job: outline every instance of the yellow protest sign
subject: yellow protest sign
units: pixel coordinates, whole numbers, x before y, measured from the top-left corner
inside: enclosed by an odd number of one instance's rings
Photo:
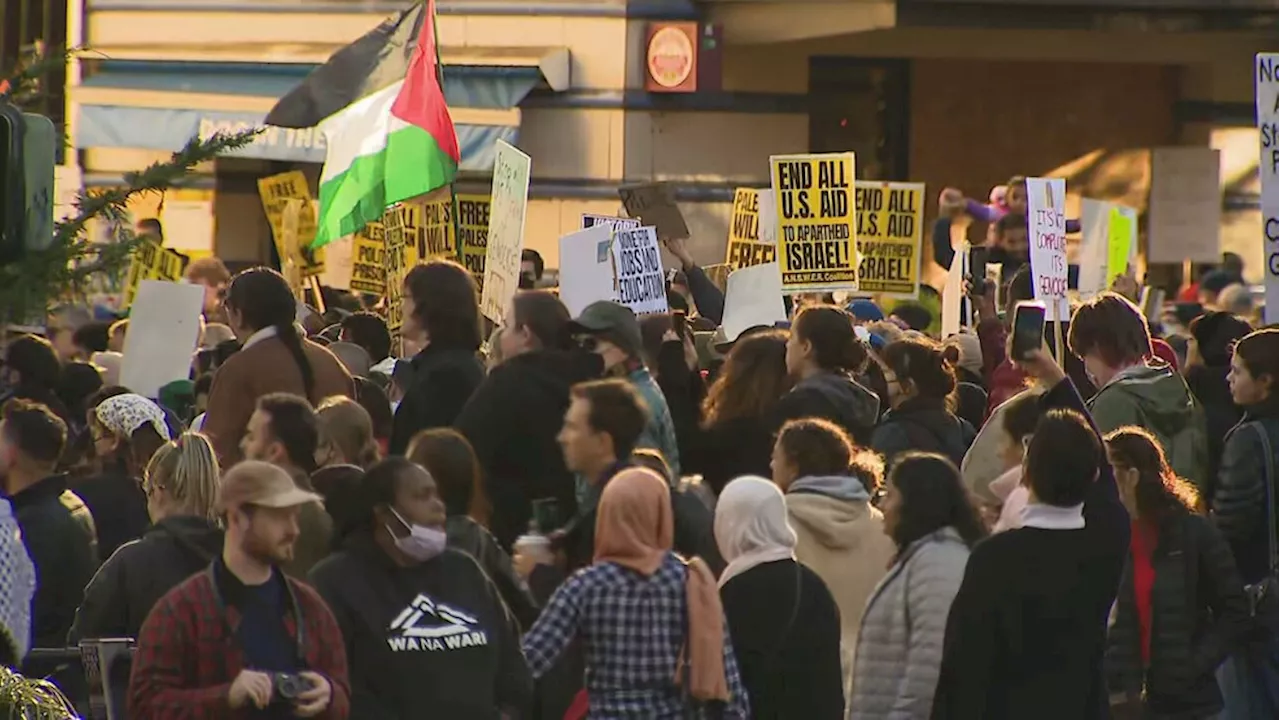
[[[776,239],[776,213],[762,211],[762,204],[772,210],[773,198],[770,192],[749,188],[737,188],[735,191],[729,238],[726,249],[725,263],[735,270],[742,268],[776,261],[777,250]]]
[[[446,193],[443,198],[421,203],[420,222],[417,234],[416,258],[418,263],[434,259],[457,260],[456,240],[453,229],[453,211],[451,199]]]
[[[855,157],[853,153],[774,156],[770,158],[771,174],[778,221],[779,262],[784,292],[799,292],[857,290],[858,272],[856,261],[856,219],[854,195]]]
[[[132,252],[129,266],[124,283],[122,307],[127,308],[132,305],[140,284],[144,280],[160,280],[176,282],[181,280],[188,260],[186,256],[172,249],[164,248],[156,241],[148,239],[139,243]]]
[[[381,222],[373,222],[368,224],[353,237],[352,274],[349,288],[353,291],[381,295],[385,292],[385,269],[384,265],[385,245],[385,230]]]
[[[489,195],[461,194],[457,196],[459,238],[462,251],[462,263],[476,280],[478,288],[482,284],[484,275],[491,199]]]
[[[305,176],[299,171],[289,171],[257,180],[259,193],[281,263],[291,252],[285,247],[283,221],[286,200],[297,199],[302,201],[296,236],[293,242],[302,261],[299,271],[303,279],[324,273],[324,249],[314,250],[310,247],[316,236],[316,204],[310,193]]]
[[[407,261],[411,246],[417,241],[414,237],[415,228],[404,221],[412,219],[413,213],[404,211],[402,205],[387,209],[384,214],[382,223],[384,227],[385,249],[383,256],[383,263],[385,283],[384,296],[387,326],[393,336],[393,348],[398,346],[394,339],[399,337],[402,324],[402,307],[403,284],[409,265]]]
[[[1117,207],[1111,207],[1108,221],[1106,281],[1109,286],[1117,277],[1126,273],[1132,253],[1132,249],[1136,243],[1136,219]]]
[[[919,290],[921,243],[923,229],[924,183],[857,181],[855,185],[855,202],[857,217],[858,292],[904,298],[917,298]]]

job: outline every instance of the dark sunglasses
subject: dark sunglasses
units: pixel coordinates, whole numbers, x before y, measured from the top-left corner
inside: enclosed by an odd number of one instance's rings
[[[599,341],[595,336],[589,335],[582,335],[574,339],[580,348],[588,352],[595,352],[599,346]]]

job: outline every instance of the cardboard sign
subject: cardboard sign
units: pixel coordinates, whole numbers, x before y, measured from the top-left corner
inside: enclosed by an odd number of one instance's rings
[[[1222,193],[1219,181],[1219,151],[1211,148],[1176,147],[1152,149],[1150,194],[1148,209],[1148,262],[1181,264],[1188,259],[1195,262],[1220,263],[1220,231],[1222,204]]]
[[[583,229],[594,227],[602,224],[607,225],[616,230],[634,229],[641,226],[640,220],[593,214],[582,214],[580,227]]]
[[[141,283],[148,280],[160,280],[172,282],[182,281],[188,258],[175,250],[164,248],[156,241],[148,239],[140,242],[132,253],[122,292],[122,308],[129,308],[133,305]]]
[[[735,341],[745,330],[758,326],[772,326],[787,319],[782,292],[781,276],[775,262],[735,270],[728,276],[722,324],[727,342]]]
[[[855,158],[853,153],[775,156],[770,157],[772,185],[777,211],[782,282],[785,293],[858,290],[858,269],[856,259],[856,218],[854,190]]]
[[[601,223],[559,238],[560,260],[559,297],[572,317],[577,317],[587,305],[600,300],[616,300],[614,265],[612,247],[614,230],[608,223]]]
[[[200,285],[165,281],[143,280],[139,286],[130,312],[130,329],[126,337],[120,376],[120,382],[137,394],[156,399],[161,387],[171,382],[189,378],[192,360],[199,339],[204,290]]]
[[[481,305],[483,315],[499,325],[503,322],[506,309],[518,288],[531,161],[529,156],[502,140],[498,140],[494,166]]]
[[[485,259],[487,251],[490,216],[491,198],[487,195],[461,194],[456,197],[458,212],[457,232],[461,234],[458,243],[462,250],[462,263],[475,279],[478,287],[482,287],[485,273]]]
[[[1068,268],[1065,220],[1066,180],[1059,178],[1027,178],[1027,186],[1030,257],[1035,297],[1046,304],[1046,320],[1066,322],[1069,318],[1068,295]]]
[[[855,183],[855,200],[857,216],[858,293],[881,294],[897,298],[917,298],[919,293],[921,245],[924,221],[923,217],[925,185],[920,183],[875,182],[859,181]]]
[[[657,235],[653,227],[643,227],[638,229],[618,231],[615,235],[612,250],[617,279],[617,297],[619,302],[631,308],[638,315],[668,312],[665,280]]]
[[[296,170],[258,179],[259,193],[268,222],[271,228],[278,255],[282,260],[292,252],[283,245],[283,217],[286,200],[297,199],[302,201],[303,207],[300,213],[296,239],[297,251],[302,259],[299,271],[304,278],[321,274],[324,269],[324,249],[314,250],[310,247],[316,236],[316,204],[310,193],[306,179],[302,172]]]
[[[675,201],[672,188],[667,183],[651,183],[642,185],[626,186],[619,189],[619,195],[625,210],[630,217],[639,220],[641,225],[654,227],[659,238],[685,239],[691,235],[681,212]]]
[[[776,225],[776,213],[771,213],[767,219],[761,211],[762,200],[773,208],[773,193],[750,188],[737,188],[735,192],[730,227],[729,239],[726,248],[725,263],[735,270],[762,264],[777,262]]]
[[[386,269],[385,265],[386,239],[385,228],[381,222],[367,224],[353,239],[353,253],[350,291],[383,295],[386,287]]]
[[[1268,325],[1280,321],[1280,254],[1280,221],[1277,214],[1280,209],[1280,183],[1277,179],[1277,168],[1280,161],[1280,140],[1277,136],[1278,128],[1278,77],[1280,73],[1280,57],[1275,53],[1257,54],[1255,76],[1256,106],[1260,143],[1259,175],[1261,186],[1260,204],[1263,228],[1262,238],[1264,267],[1265,305],[1264,320]]]

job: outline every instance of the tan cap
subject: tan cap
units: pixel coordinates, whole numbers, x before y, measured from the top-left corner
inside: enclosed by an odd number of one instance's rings
[[[221,511],[246,505],[276,508],[294,507],[312,502],[322,502],[323,498],[319,495],[300,488],[287,471],[271,463],[246,460],[237,464],[224,473],[219,486],[216,508]]]

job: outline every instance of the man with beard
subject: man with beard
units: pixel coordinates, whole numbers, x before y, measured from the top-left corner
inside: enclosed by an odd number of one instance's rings
[[[140,629],[129,689],[129,717],[139,720],[168,720],[172,718],[272,718],[313,717],[342,720],[349,716],[349,682],[343,638],[331,611],[311,587],[287,577],[278,567],[292,558],[300,508],[321,498],[297,486],[285,470],[265,462],[245,461],[230,469],[222,479],[216,504],[227,530],[222,555],[207,569],[170,591],[157,603]]]
[[[302,490],[312,491],[310,476],[317,468],[316,455],[319,439],[319,421],[310,403],[302,397],[285,393],[272,393],[259,398],[240,444],[241,450],[246,459],[268,462],[285,470]],[[329,554],[333,521],[320,504],[307,504],[301,508],[299,519],[300,534],[291,560],[283,564],[283,570],[291,577],[304,579],[313,566]]]

